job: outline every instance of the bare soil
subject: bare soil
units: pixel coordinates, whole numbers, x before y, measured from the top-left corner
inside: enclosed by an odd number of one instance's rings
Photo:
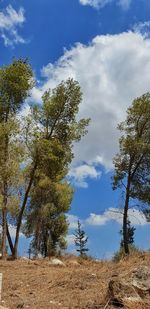
[[[146,254],[137,255],[125,259],[118,263],[102,261],[98,262],[91,260],[81,260],[74,257],[67,257],[62,259],[66,266],[67,267],[57,266],[53,266],[49,264],[49,260],[31,260],[31,261],[20,259],[13,261],[4,261],[0,260],[0,271],[3,275],[2,300],[1,305],[2,305],[11,309],[23,308],[38,309],[49,309],[53,308],[70,309],[96,309],[101,308],[105,309],[114,308],[109,304],[109,300],[107,296],[107,292],[108,284],[111,278],[118,275],[125,276],[135,267],[143,265],[150,267],[150,253],[144,253]],[[72,261],[76,259],[80,265],[77,265]],[[137,307],[132,309],[143,309],[143,307]],[[146,308],[150,308],[150,305]]]

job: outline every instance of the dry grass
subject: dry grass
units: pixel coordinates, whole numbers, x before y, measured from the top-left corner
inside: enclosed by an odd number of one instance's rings
[[[50,266],[48,260],[41,260],[28,262],[23,260],[0,262],[0,270],[3,274],[3,288],[2,299],[7,308],[14,309],[20,308],[41,309],[57,308],[66,309],[96,309],[101,308],[106,309],[113,308],[106,297],[109,280],[113,277],[118,275],[123,277],[129,274],[132,269],[141,265],[150,266],[150,253],[145,253],[147,254],[132,256],[131,258],[127,258],[118,263],[108,262],[96,262],[91,260],[83,261],[78,259],[79,265],[70,264],[70,260],[75,260],[75,257],[68,257],[63,259],[67,267]],[[142,304],[137,303],[136,307],[131,303],[127,303],[125,309],[150,309],[150,304],[146,307],[142,307]]]

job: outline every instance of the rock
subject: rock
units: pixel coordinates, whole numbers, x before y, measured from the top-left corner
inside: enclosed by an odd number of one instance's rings
[[[128,274],[123,278],[120,276],[113,277],[110,281],[108,287],[108,297],[110,300],[110,304],[115,305],[113,306],[123,307],[127,305],[128,305],[130,309],[131,304],[131,302],[135,309],[137,305],[141,304],[139,305],[144,306],[140,308],[150,308],[150,307],[143,307],[147,305],[146,304],[150,303],[150,268],[145,266],[141,266],[141,267],[134,269]]]
[[[27,257],[23,256],[25,257],[21,257],[21,260],[29,263],[32,263],[32,260]]]
[[[120,307],[124,307],[124,305],[128,300],[136,302],[140,302],[141,300],[140,296],[138,295],[133,286],[125,282],[121,279],[117,278],[110,280],[108,287],[108,295],[111,304]]]
[[[150,292],[150,268],[146,266],[143,266],[139,267],[140,268],[134,270],[132,274],[132,285],[139,290],[140,290],[144,293],[141,294],[148,292]]]
[[[51,258],[49,262],[50,265],[61,266],[65,267],[66,265],[60,260],[56,258]]]
[[[29,258],[25,256],[23,256],[22,255],[21,260],[28,261],[29,261]]]
[[[3,306],[0,305],[0,309],[10,309]]]
[[[55,304],[53,305],[61,306],[61,303],[54,301],[50,301],[50,304]]]
[[[37,255],[37,259],[43,259],[43,257],[41,253],[38,253]]]
[[[32,260],[27,257],[21,257],[21,260],[27,262],[29,264],[33,263],[33,260]]]

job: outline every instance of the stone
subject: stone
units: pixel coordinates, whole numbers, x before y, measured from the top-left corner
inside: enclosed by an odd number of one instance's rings
[[[132,285],[139,290],[143,291],[144,292],[150,292],[150,268],[146,266],[142,266],[140,267],[135,269],[132,274]]]
[[[110,300],[110,303],[113,305],[121,307],[124,307],[125,302],[130,299],[131,302],[131,298],[135,302],[140,302],[141,300],[140,296],[138,295],[133,286],[123,280],[118,278],[113,278],[115,279],[110,280],[108,287],[108,296]]]
[[[65,267],[66,265],[60,260],[56,258],[51,258],[49,262],[50,265],[58,266],[62,266]]]
[[[21,260],[29,262],[27,261],[31,261],[30,260],[28,257],[24,256],[23,256],[22,255]]]
[[[108,287],[108,291],[107,295],[110,300],[110,304],[115,305],[113,306],[123,307],[126,305],[130,306],[131,302],[133,304],[136,309],[136,306],[140,304],[144,308],[148,308],[143,306],[147,306],[146,304],[150,303],[150,268],[146,266],[141,266],[138,268],[134,269],[128,274],[127,274],[123,277],[119,276],[119,275],[112,278],[109,283]]]

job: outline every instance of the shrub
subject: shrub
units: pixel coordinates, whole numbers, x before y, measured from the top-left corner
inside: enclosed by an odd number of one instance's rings
[[[114,254],[113,259],[114,262],[118,262],[126,256],[123,246],[121,246],[119,250]],[[133,245],[129,245],[130,255],[134,255],[136,253],[140,253],[141,251],[139,248],[132,244]]]

